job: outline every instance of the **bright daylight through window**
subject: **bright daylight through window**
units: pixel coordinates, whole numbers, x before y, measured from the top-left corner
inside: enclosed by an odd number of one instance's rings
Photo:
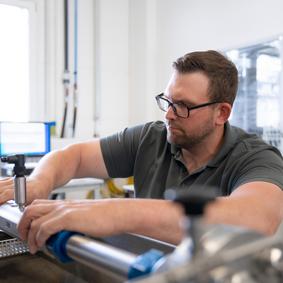
[[[0,4],[0,32],[1,36],[0,55],[0,75],[1,79],[0,90],[1,107],[0,116],[0,120],[9,121],[26,121],[29,117],[29,72],[30,74],[29,65],[29,13],[28,9],[18,7],[10,5]]]
[[[227,51],[227,54],[237,66],[239,71],[239,87],[237,97],[234,104],[234,108],[231,119],[231,123],[244,129],[249,132],[256,133],[269,143],[279,148],[283,154],[283,112],[281,111],[283,103],[282,66],[282,59],[283,41],[281,37],[254,45]]]

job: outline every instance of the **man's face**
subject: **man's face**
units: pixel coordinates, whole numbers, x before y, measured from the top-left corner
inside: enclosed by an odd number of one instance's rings
[[[169,143],[175,144],[183,148],[189,149],[200,144],[211,136],[215,129],[215,109],[214,105],[191,110],[188,118],[181,118],[176,115],[171,106],[165,114],[167,130],[167,138]],[[181,102],[185,104],[189,107],[191,107],[212,101],[208,96],[209,80],[207,76],[200,72],[181,74],[175,71],[170,80],[164,94],[168,100],[174,103],[178,103]]]

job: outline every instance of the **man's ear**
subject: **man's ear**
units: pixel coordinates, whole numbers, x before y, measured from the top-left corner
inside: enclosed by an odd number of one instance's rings
[[[217,106],[217,116],[216,123],[219,125],[224,125],[222,124],[226,123],[230,116],[232,108],[231,104],[224,102],[223,103],[219,103]]]

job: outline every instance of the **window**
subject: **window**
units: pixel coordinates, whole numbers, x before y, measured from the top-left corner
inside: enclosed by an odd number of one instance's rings
[[[242,48],[227,51],[227,55],[237,66],[239,73],[239,87],[237,97],[234,104],[232,115],[230,119],[231,123],[244,129],[249,132],[256,133],[271,144],[279,148],[283,153],[283,134],[282,127],[283,117],[280,110],[283,104],[283,92],[281,80],[282,74],[282,60],[280,50],[282,50],[283,44],[282,37],[265,42]]]
[[[0,120],[5,121],[25,121],[42,119],[44,114],[44,104],[40,101],[44,101],[44,86],[42,82],[43,73],[41,69],[45,68],[39,64],[40,58],[39,54],[42,47],[41,39],[38,37],[41,27],[38,20],[40,10],[37,4],[37,0],[0,0],[0,33],[1,37],[0,54],[0,95],[1,103]]]
[[[12,120],[21,121],[28,120],[29,116],[29,54],[29,13],[27,9],[9,5],[0,4],[0,32],[1,36],[0,55],[0,75],[1,79],[0,90],[1,107],[0,116],[0,120]]]

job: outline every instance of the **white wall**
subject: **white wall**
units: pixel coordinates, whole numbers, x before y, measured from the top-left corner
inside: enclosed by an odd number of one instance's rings
[[[77,136],[82,137],[92,136],[94,132],[100,135],[105,135],[119,130],[127,125],[131,125],[163,117],[155,105],[154,96],[158,93],[163,91],[170,76],[172,61],[184,54],[193,50],[216,49],[221,50],[256,43],[283,34],[283,0],[277,0],[166,0],[84,0],[79,2],[80,17],[79,93],[80,91],[78,132]],[[53,77],[56,87],[49,86],[51,92],[55,92],[55,97],[50,100],[49,113],[51,117],[61,120],[63,106],[62,87],[60,79],[62,75],[62,59],[60,45],[52,44],[57,53],[57,59],[49,64],[49,74],[56,74],[57,78]],[[61,34],[58,25],[54,32],[59,43]],[[48,0],[55,3],[62,1]]]
[[[251,0],[247,1],[241,0],[130,0],[129,19],[129,71],[129,121],[130,125],[161,118],[163,116],[155,105],[154,95],[164,90],[171,73],[172,62],[177,58],[190,51],[212,49],[224,50],[256,43],[283,34],[283,19],[281,11],[283,11],[283,0]]]
[[[155,103],[154,97],[160,91],[156,86],[157,72],[156,74],[157,64],[157,33],[156,28],[157,24],[156,13],[156,0],[150,0],[142,1],[138,0],[132,0],[130,1],[129,16],[130,16],[129,21],[129,125],[137,124],[151,120],[156,116],[157,109]]]
[[[95,64],[96,84],[96,134],[101,136],[115,132],[127,126],[128,122],[128,114],[129,108],[128,101],[129,69],[128,65],[129,59],[129,32],[128,34],[129,25],[128,0],[121,0],[117,1],[109,0],[96,0],[96,11],[95,15],[96,21],[96,32],[95,36],[96,42],[95,46],[96,58]]]
[[[158,0],[157,31],[158,37],[157,41],[159,45],[158,62],[158,84],[163,85],[168,78],[171,62],[181,55],[194,50],[217,49],[225,49],[243,46],[265,40],[283,33],[283,19],[282,15],[283,7],[283,0],[277,0],[217,0]]]

